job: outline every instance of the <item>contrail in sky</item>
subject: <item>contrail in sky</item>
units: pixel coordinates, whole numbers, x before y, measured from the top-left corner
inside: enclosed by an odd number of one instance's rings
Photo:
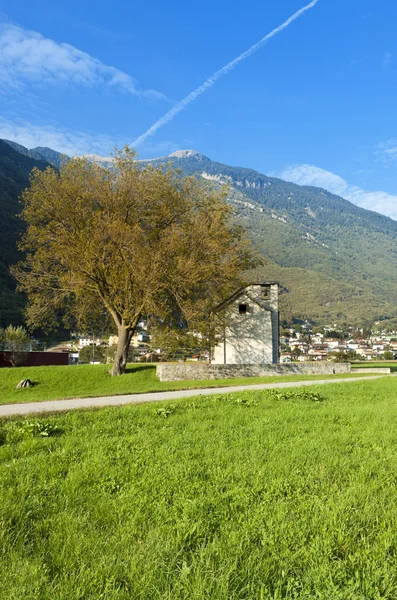
[[[131,144],[135,147],[143,143],[146,139],[154,134],[163,126],[169,122],[180,112],[184,109],[200,95],[213,86],[217,80],[227,74],[241,62],[253,54],[269,40],[285,29],[303,14],[315,6],[319,0],[314,0],[299,10],[290,17],[282,24],[276,28],[247,50],[209,77],[204,83],[181,100],[161,118],[157,121],[144,133]]]

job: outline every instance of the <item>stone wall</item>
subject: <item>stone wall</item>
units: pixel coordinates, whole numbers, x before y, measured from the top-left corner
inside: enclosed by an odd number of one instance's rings
[[[391,372],[391,368],[387,367],[382,367],[376,368],[378,367],[372,368],[356,368],[352,367],[352,372],[362,374],[371,373],[386,374],[390,374]]]
[[[276,364],[254,365],[222,365],[203,363],[185,363],[159,364],[156,368],[156,373],[160,381],[203,380],[208,380],[251,377],[257,377],[295,375],[305,375],[338,374],[351,372],[351,367],[350,363],[316,363],[292,363]]]

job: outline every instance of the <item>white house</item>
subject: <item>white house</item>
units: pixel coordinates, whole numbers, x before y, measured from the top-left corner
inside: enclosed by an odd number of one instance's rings
[[[221,341],[212,350],[212,364],[260,364],[279,363],[279,340],[278,283],[272,281],[257,284],[253,284],[241,289],[219,305],[214,311],[214,318],[224,322]]]
[[[85,338],[80,338],[78,344],[79,348],[81,348],[94,345],[100,345],[101,341],[101,339],[100,338],[88,337],[83,337]]]
[[[339,345],[340,344],[340,340],[339,339],[331,338],[327,338],[323,340],[324,344],[326,344],[327,345],[329,349],[333,350],[337,348]]]

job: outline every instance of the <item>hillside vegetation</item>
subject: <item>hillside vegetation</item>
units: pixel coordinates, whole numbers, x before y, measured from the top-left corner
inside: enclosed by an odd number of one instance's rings
[[[391,600],[397,597],[397,552],[396,543],[397,511],[396,381],[391,379],[333,385],[303,391],[253,392],[186,399],[177,402],[77,412],[54,417],[9,420],[0,423],[0,552],[0,597],[9,600],[100,599],[105,600],[299,600]]]
[[[235,213],[265,258],[265,266],[250,275],[251,280],[277,279],[281,285],[281,320],[289,322],[294,319],[308,319],[321,324],[371,325],[374,321],[397,322],[397,308],[393,299],[397,296],[397,221],[361,208],[322,189],[297,185],[263,175],[250,169],[227,166],[213,161],[196,152],[182,151],[165,158],[142,162],[158,165],[171,163],[185,175],[196,175],[216,186],[227,184],[229,188],[229,200],[235,208]],[[0,142],[0,210],[5,222],[10,224],[10,236],[0,239],[2,262],[0,266],[3,294],[0,310],[0,323],[17,322],[20,314],[21,298],[15,302],[10,294],[13,285],[7,273],[8,266],[17,259],[15,241],[23,225],[14,217],[19,208],[17,197],[27,183],[29,170],[35,165],[42,169],[47,163],[35,160],[42,157],[58,168],[65,156],[48,148],[35,148],[30,150],[11,142]],[[91,160],[101,159],[92,155]]]
[[[37,160],[19,152],[0,139],[0,221],[1,225],[0,248],[0,328],[10,324],[17,325],[23,322],[22,312],[24,304],[23,296],[14,293],[15,283],[9,272],[9,267],[22,257],[17,249],[17,241],[23,229],[23,223],[17,216],[21,210],[19,199],[20,194],[29,183],[29,175],[33,168],[45,169],[49,164],[41,160]]]
[[[395,318],[397,314],[394,299],[397,293],[397,222],[389,218],[361,208],[339,197],[319,188],[295,185],[276,178],[268,177],[250,169],[226,166],[193,152],[182,156],[171,156],[167,159],[184,174],[197,174],[216,185],[225,184],[229,186],[229,200],[234,204],[237,215],[266,259],[266,266],[255,274],[257,278],[279,279],[282,287],[281,310],[283,319],[289,320],[293,317],[321,322],[346,322],[350,324],[360,324]]]

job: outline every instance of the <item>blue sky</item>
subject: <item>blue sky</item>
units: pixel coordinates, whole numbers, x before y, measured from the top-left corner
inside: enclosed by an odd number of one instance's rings
[[[390,0],[318,0],[317,4],[218,81],[137,148],[143,158],[159,156],[189,147],[225,164],[245,166],[300,183],[318,185],[340,194],[358,204],[397,218],[397,38],[395,34],[397,3]],[[191,1],[166,3],[96,2],[3,0],[0,6],[0,134],[30,147],[43,144],[70,154],[96,153],[107,156],[113,148],[131,143],[218,69],[230,62],[310,1],[306,0]]]

